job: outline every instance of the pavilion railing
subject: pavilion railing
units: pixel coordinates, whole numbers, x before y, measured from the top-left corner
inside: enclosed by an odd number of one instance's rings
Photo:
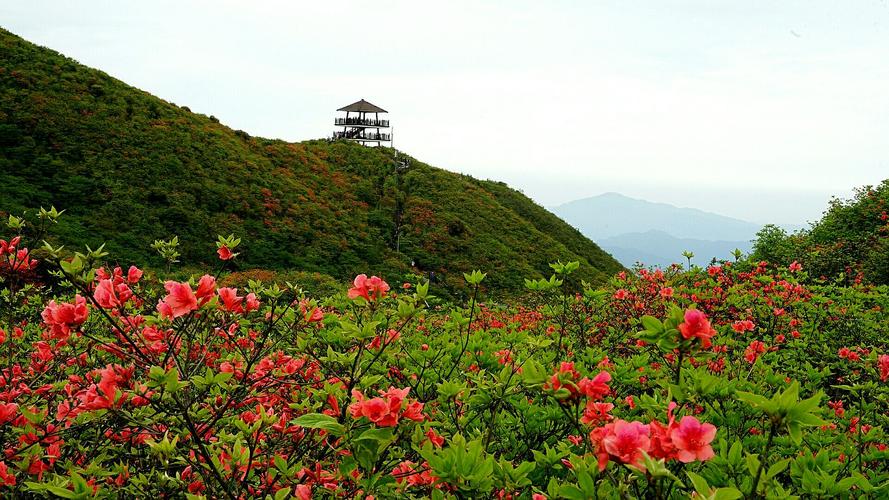
[[[369,140],[367,141],[391,141],[391,134],[366,132],[359,130],[351,130],[347,131],[336,131],[332,134],[334,139]]]
[[[389,120],[363,118],[356,118],[351,117],[347,118],[335,118],[335,126],[348,126],[353,125],[375,127],[389,127]]]

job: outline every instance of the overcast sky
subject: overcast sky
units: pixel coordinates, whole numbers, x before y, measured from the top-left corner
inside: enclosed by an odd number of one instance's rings
[[[336,109],[362,97],[390,111],[396,147],[428,163],[481,178],[502,179],[547,206],[608,191],[712,211],[760,222],[802,222],[817,218],[831,194],[849,195],[853,186],[876,183],[889,176],[889,10],[887,1],[651,1],[645,2],[403,1],[250,1],[0,0],[0,25],[32,41],[54,49],[156,95],[257,135],[294,141],[329,136]]]

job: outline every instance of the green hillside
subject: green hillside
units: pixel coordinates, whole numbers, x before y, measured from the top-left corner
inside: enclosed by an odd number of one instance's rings
[[[520,193],[500,183],[481,181],[435,168],[412,159],[408,168],[396,172],[392,149],[364,147],[344,142],[313,141],[291,143],[254,137],[129,86],[109,76],[0,29],[0,215],[52,205],[68,211],[55,232],[62,243],[78,246],[106,242],[111,254],[125,264],[131,261],[161,263],[149,246],[153,240],[178,235],[182,243],[182,264],[196,266],[213,261],[215,235],[233,233],[243,238],[241,268],[314,271],[342,279],[364,271],[396,278],[407,273],[434,273],[446,282],[458,284],[462,272],[477,266],[489,272],[493,286],[516,290],[524,277],[548,274],[547,263],[557,259],[582,261],[582,278],[596,282],[622,268],[614,259],[574,229]]]
[[[861,279],[871,283],[889,285],[889,178],[876,185],[858,188],[851,199],[833,198],[820,220],[811,224],[809,228],[790,234],[775,226],[767,226],[758,233],[754,246],[753,258],[784,265],[797,260],[812,276],[833,279],[840,278],[841,282],[850,282]]]

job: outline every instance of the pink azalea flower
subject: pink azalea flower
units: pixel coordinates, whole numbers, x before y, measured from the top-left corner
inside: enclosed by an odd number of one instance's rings
[[[628,464],[640,465],[643,451],[648,452],[650,448],[649,426],[637,421],[629,422],[622,420],[616,420],[612,425],[611,431],[602,441],[603,446],[608,453],[623,463]]]
[[[189,284],[172,281],[167,281],[164,286],[168,293],[161,301],[167,307],[161,308],[159,304],[158,309],[163,316],[168,316],[173,319],[183,316],[198,308],[198,302],[196,297]]]
[[[224,245],[218,248],[217,253],[220,259],[224,261],[230,260],[235,254],[226,246]]]
[[[122,304],[118,297],[113,282],[109,279],[101,279],[94,292],[94,298],[101,307],[107,309],[113,308]]]
[[[378,300],[384,297],[389,290],[389,285],[379,277],[373,276],[369,278],[364,274],[360,274],[353,280],[353,286],[348,292],[348,296],[351,300],[362,296],[366,301]]]
[[[676,449],[676,456],[679,461],[687,463],[697,460],[704,461],[708,460],[715,455],[710,444],[715,437],[717,430],[714,425],[707,423],[702,424],[698,419],[692,416],[684,416],[678,425],[672,429],[671,440]]]
[[[683,338],[687,340],[693,338],[697,338],[701,339],[703,348],[707,348],[711,346],[711,338],[716,334],[705,314],[695,309],[687,309],[684,315],[684,322],[678,326]]]

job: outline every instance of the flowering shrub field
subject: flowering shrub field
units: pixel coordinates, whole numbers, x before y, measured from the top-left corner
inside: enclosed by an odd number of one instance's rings
[[[884,286],[815,284],[798,263],[780,268],[743,259],[702,268],[620,273],[604,286],[571,287],[578,263],[554,263],[550,279],[526,279],[527,294],[508,303],[487,301],[484,273],[465,274],[471,297],[462,305],[440,302],[425,283],[387,283],[384,277],[359,275],[346,293],[325,298],[305,296],[294,284],[251,281],[245,289],[222,286],[225,270],[239,252],[237,238],[219,238],[218,271],[178,281],[135,266],[111,266],[103,249],[72,252],[40,242],[59,214],[52,209],[33,222],[11,217],[0,247],[1,309],[0,320],[0,496],[150,498],[302,498],[352,497],[563,498],[885,498],[889,493],[889,348],[889,292]]]

